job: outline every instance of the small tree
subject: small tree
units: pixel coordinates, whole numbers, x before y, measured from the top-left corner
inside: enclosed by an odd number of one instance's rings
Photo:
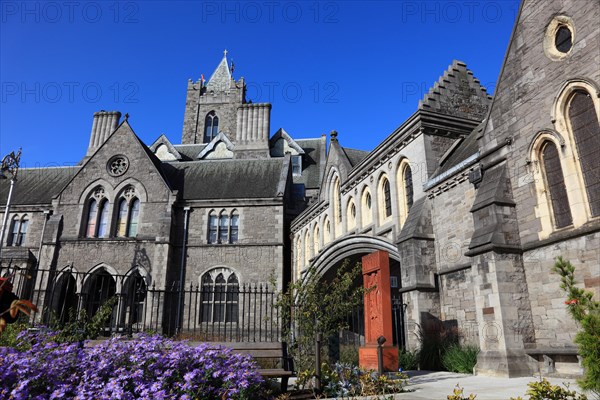
[[[578,382],[582,389],[592,391],[598,396],[600,396],[600,302],[593,300],[593,293],[577,287],[574,276],[575,267],[568,261],[558,257],[554,266],[553,271],[561,275],[561,283],[560,287],[567,292],[567,300],[565,303],[572,318],[581,325],[582,330],[577,333],[574,341],[578,345],[580,354],[583,359],[583,365],[585,369],[584,376]]]
[[[314,359],[313,350],[317,334],[320,333],[326,338],[348,327],[348,317],[355,308],[362,304],[364,291],[361,285],[355,284],[361,275],[361,264],[357,263],[353,268],[346,259],[337,271],[335,277],[329,281],[323,280],[314,267],[310,266],[304,278],[295,282],[289,286],[287,291],[278,298],[277,306],[281,311],[284,321],[293,321],[293,325],[284,327],[283,335],[287,342],[295,344],[289,349],[297,364],[298,370],[303,370],[313,367]],[[299,334],[294,338],[294,332]]]

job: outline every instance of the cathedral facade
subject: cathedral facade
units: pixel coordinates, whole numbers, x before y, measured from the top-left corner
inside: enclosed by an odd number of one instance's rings
[[[135,133],[127,115],[102,110],[94,114],[89,146],[78,166],[19,170],[1,246],[2,274],[15,267],[34,271],[50,271],[57,280],[57,294],[43,305],[58,308],[74,293],[81,306],[93,311],[104,298],[139,288],[233,287],[249,283],[272,285],[276,291],[301,278],[312,265],[326,280],[345,259],[356,260],[375,249],[389,252],[393,298],[404,311],[402,325],[407,349],[417,349],[419,329],[434,324],[454,329],[463,339],[481,347],[477,373],[511,376],[528,375],[539,367],[570,371],[578,365],[573,340],[578,328],[568,316],[558,276],[550,272],[556,256],[562,256],[575,264],[578,283],[600,296],[600,66],[600,4],[571,0],[556,2],[523,1],[493,98],[463,62],[454,60],[416,107],[416,111],[371,152],[342,147],[343,133],[297,140],[281,129],[274,132],[270,125],[271,104],[247,101],[244,79],[234,80],[226,54],[208,81],[188,82],[181,144],[171,143],[165,135],[145,145]],[[50,278],[40,274],[29,292],[44,291]],[[7,180],[0,181],[0,201],[3,213],[10,186]]]
[[[538,371],[578,373],[577,352],[573,340],[578,328],[568,314],[559,276],[551,271],[558,255],[573,263],[578,284],[600,296],[600,50],[599,3],[575,1],[550,2],[525,0],[521,5],[493,98],[487,95],[472,72],[461,61],[454,61],[419,103],[416,111],[369,154],[360,156],[341,147],[342,135],[332,134],[320,195],[292,224],[294,279],[302,279],[311,266],[324,277],[330,276],[345,259],[358,260],[375,249],[389,252],[393,301],[403,310],[403,328],[409,350],[417,349],[423,333],[454,334],[480,348],[476,370],[483,375],[528,376]]]

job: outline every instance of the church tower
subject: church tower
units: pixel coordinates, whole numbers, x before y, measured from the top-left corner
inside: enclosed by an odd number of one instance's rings
[[[189,81],[188,85],[182,137],[182,144],[208,144],[222,132],[235,145],[234,158],[260,158],[269,157],[270,118],[271,104],[247,102],[245,97],[246,87],[243,77],[236,81],[232,76],[233,66],[227,59],[227,53],[225,49],[223,58],[206,84],[203,77],[196,82]]]

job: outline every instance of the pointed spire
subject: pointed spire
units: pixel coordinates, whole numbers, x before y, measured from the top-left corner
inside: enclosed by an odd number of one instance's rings
[[[224,50],[224,54],[222,59],[220,63],[215,70],[211,76],[206,86],[209,91],[213,90],[218,91],[226,90],[230,88],[232,76],[230,70],[227,59],[227,50]]]

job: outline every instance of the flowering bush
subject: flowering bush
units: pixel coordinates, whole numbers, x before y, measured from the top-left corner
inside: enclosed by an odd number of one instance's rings
[[[19,339],[33,342],[30,349],[21,351],[11,348],[0,348],[0,398],[23,399],[27,398],[44,399],[70,398],[87,399],[254,399],[260,398],[262,379],[255,364],[249,356],[234,353],[229,349],[204,344],[197,347],[190,347],[184,342],[177,342],[157,336],[141,335],[133,340],[116,337],[95,346],[86,348],[79,343],[57,343],[51,340],[55,334],[25,334]]]
[[[373,370],[365,370],[353,365],[337,363],[331,368],[327,363],[323,363],[321,372],[322,388],[323,394],[329,397],[363,396],[380,395],[403,392],[408,378],[405,374],[398,373],[393,376],[381,375]],[[315,374],[315,370],[305,370],[299,374],[297,384],[302,388],[311,388],[311,382]]]

